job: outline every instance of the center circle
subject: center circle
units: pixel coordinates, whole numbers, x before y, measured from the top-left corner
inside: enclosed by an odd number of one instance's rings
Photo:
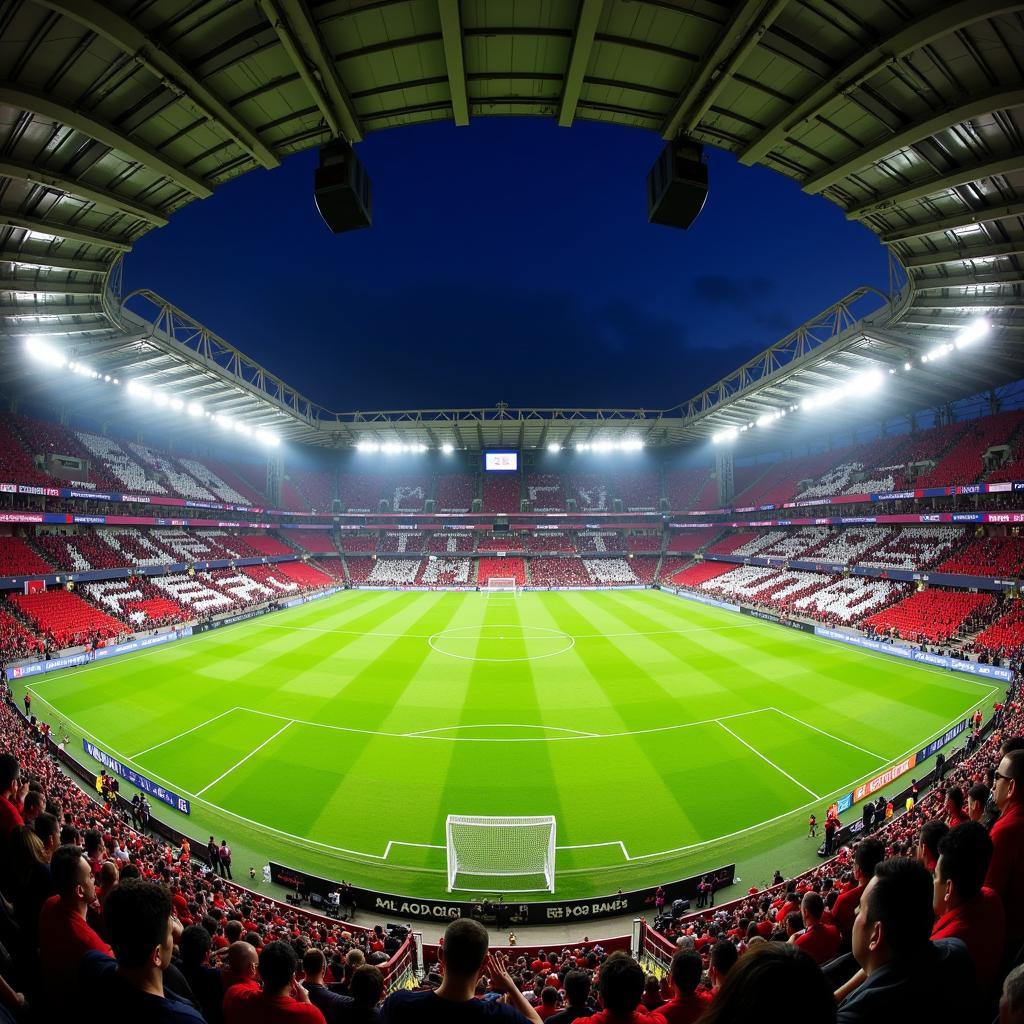
[[[568,652],[575,645],[575,639],[563,631],[547,627],[512,624],[486,625],[454,627],[431,635],[428,639],[429,647],[438,653],[461,660],[487,662],[523,662],[553,657]]]

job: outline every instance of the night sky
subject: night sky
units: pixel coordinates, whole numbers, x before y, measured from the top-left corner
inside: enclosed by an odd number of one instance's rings
[[[646,223],[645,176],[664,143],[655,134],[583,122],[567,130],[538,119],[501,119],[397,129],[372,135],[356,148],[375,186],[372,229],[333,236],[320,219],[311,194],[315,150],[290,158],[274,171],[257,170],[219,188],[212,199],[194,202],[141,240],[125,262],[126,288],[147,287],[168,298],[313,399],[335,410],[519,405],[669,407],[693,395],[860,284],[886,287],[886,257],[875,237],[826,200],[803,194],[795,182],[764,169],[743,167],[729,154],[709,150],[710,194],[702,214],[688,233]]]

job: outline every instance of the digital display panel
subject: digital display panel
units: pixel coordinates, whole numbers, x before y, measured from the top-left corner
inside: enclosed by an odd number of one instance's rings
[[[486,451],[484,455],[484,469],[488,472],[518,472],[518,451]]]

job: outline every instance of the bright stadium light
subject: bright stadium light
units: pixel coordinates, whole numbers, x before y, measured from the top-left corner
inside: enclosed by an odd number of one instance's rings
[[[40,338],[31,336],[26,339],[26,351],[30,358],[42,363],[60,368],[67,366],[67,359],[56,349]]]
[[[127,390],[128,394],[134,397],[143,398],[149,397],[150,393],[150,389],[144,385],[136,381],[130,381],[127,385]]]
[[[454,453],[454,446],[450,443],[444,443],[441,447],[442,452],[447,455]]]
[[[257,441],[270,447],[275,447],[279,446],[281,442],[278,436],[264,430],[257,430],[254,435]]]
[[[188,415],[194,417],[201,417],[205,413],[203,408],[198,402],[189,402],[187,409]]]
[[[990,322],[984,318],[979,318],[973,321],[956,336],[953,343],[958,350],[979,340],[987,335],[991,328]]]
[[[362,453],[375,453],[379,451],[381,446],[376,442],[370,441],[359,441],[356,445],[356,450]]]
[[[166,407],[169,403],[168,397],[164,394],[160,392],[154,392],[152,395],[152,400],[155,406],[162,408]]]
[[[735,426],[715,433],[712,437],[713,443],[717,444],[734,440],[738,437],[740,431]]]
[[[547,449],[549,453],[555,454],[559,453],[562,449],[561,445],[556,442],[552,442],[547,445]]]

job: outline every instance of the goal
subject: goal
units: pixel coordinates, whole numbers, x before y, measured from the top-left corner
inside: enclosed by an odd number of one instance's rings
[[[493,593],[510,592],[514,594],[519,590],[516,577],[492,577],[487,578],[486,592]]]
[[[554,891],[556,823],[554,816],[501,817],[465,815],[448,815],[446,823],[448,891],[489,892],[504,893]],[[513,885],[508,882],[485,884],[489,879],[518,880]]]

